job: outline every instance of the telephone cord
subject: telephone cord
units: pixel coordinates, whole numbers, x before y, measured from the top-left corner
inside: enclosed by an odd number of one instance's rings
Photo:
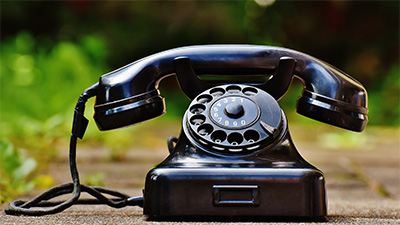
[[[88,99],[96,95],[97,88],[97,84],[96,84],[89,88],[81,95],[75,108],[74,119],[69,149],[69,163],[72,180],[72,183],[66,183],[51,188],[28,201],[17,200],[11,201],[5,210],[6,215],[20,215],[39,216],[53,214],[60,212],[74,205],[81,204],[105,204],[111,207],[120,208],[127,206],[136,206],[143,207],[143,197],[132,197],[114,190],[101,187],[84,185],[80,184],[78,171],[76,163],[76,157],[77,139],[82,138],[87,126],[87,120],[84,116],[85,104]],[[72,195],[69,199],[61,201],[46,201],[56,197],[67,194],[72,193]],[[79,199],[80,195],[83,191],[94,197],[94,199]],[[103,193],[114,197],[112,198],[106,197]],[[34,207],[41,207],[39,208],[32,208]]]

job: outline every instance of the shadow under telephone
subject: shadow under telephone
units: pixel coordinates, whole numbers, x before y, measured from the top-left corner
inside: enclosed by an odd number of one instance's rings
[[[361,132],[367,124],[367,92],[361,84],[343,72],[320,60],[293,50],[275,47],[247,45],[206,45],[177,48],[149,56],[102,76],[99,82],[87,89],[80,97],[75,109],[70,148],[70,164],[73,183],[60,185],[49,190],[30,201],[12,201],[6,210],[7,214],[43,215],[60,212],[74,204],[85,204],[102,203],[117,208],[132,205],[142,206],[144,214],[154,218],[162,218],[186,216],[243,216],[321,218],[327,216],[324,174],[301,157],[291,140],[285,115],[277,102],[286,92],[293,77],[300,79],[304,85],[304,89],[297,102],[297,113],[341,128]],[[192,101],[183,117],[181,135],[168,140],[169,157],[147,173],[143,197],[134,198],[105,188],[80,185],[76,163],[76,139],[83,137],[88,121],[83,115],[87,98],[96,97],[94,118],[100,130],[111,130],[152,119],[165,113],[165,103],[158,90],[158,85],[161,79],[175,74],[182,90]],[[65,201],[53,203],[46,200],[67,193],[73,193],[71,198]],[[87,192],[97,199],[79,199],[80,192]],[[204,80],[205,75],[213,75],[214,79]],[[114,199],[106,198],[104,194],[113,195]],[[265,82],[255,82],[263,78]]]

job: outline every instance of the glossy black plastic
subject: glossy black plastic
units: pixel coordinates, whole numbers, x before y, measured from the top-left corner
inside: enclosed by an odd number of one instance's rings
[[[164,98],[160,96],[158,90],[151,91],[136,95],[132,97],[116,101],[103,104],[95,104],[95,113],[94,118],[100,130],[106,130],[118,128],[132,124],[143,122],[143,121],[154,118],[161,115],[165,113],[165,103]]]
[[[144,203],[144,213],[154,219],[160,217],[167,220],[171,217],[191,217],[196,220],[205,216],[217,218],[224,217],[249,217],[255,219],[254,217],[262,217],[267,221],[274,217],[281,217],[281,220],[291,220],[294,216],[299,220],[323,220],[326,215],[324,181],[322,174],[316,169],[280,168],[214,168],[156,168],[149,173],[146,185]]]
[[[281,127],[277,129],[273,139],[268,142],[262,142],[257,149],[243,151],[236,154],[230,154],[217,151],[199,141],[199,137],[191,135],[190,126],[186,126],[185,122],[191,114],[190,107],[184,118],[183,129],[175,147],[167,158],[147,174],[144,195],[144,213],[152,218],[164,218],[188,216],[193,219],[197,216],[240,217],[261,217],[267,220],[272,217],[283,217],[287,219],[295,217],[301,220],[322,220],[326,215],[326,207],[325,184],[323,173],[303,159],[297,151],[290,137],[286,118],[282,111]],[[264,129],[260,123],[255,129]]]
[[[210,87],[230,82],[223,78],[221,82],[202,82],[201,75],[217,75],[230,78],[237,76],[260,76],[273,75],[271,79],[264,83],[255,84],[245,77],[243,81],[234,81],[239,83],[256,85],[271,94],[275,99],[279,99],[285,92],[292,78],[293,74],[304,83],[305,88],[297,103],[297,111],[301,114],[314,119],[343,128],[362,132],[367,122],[367,93],[363,86],[343,72],[322,61],[300,52],[284,48],[264,46],[242,45],[204,45],[178,48],[158,53],[139,60],[101,77],[99,83],[98,94],[96,99],[95,116],[99,129],[104,130],[112,129],[132,124],[162,115],[165,111],[162,97],[156,94],[159,82],[167,76],[177,73],[180,84],[185,93],[191,98]],[[143,101],[143,95],[149,94],[153,97],[149,102]],[[151,114],[143,113],[149,109],[154,109]],[[201,79],[196,79],[198,74]]]

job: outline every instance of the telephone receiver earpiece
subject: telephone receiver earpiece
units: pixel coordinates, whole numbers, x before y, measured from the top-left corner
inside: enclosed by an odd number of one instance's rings
[[[322,61],[300,52],[284,48],[264,46],[246,45],[203,45],[178,48],[158,53],[136,61],[110,73],[103,75],[100,79],[96,101],[94,118],[100,130],[109,130],[137,123],[165,114],[165,103],[158,90],[159,82],[165,77],[176,74],[180,86],[185,94],[191,99],[206,89],[218,85],[227,83],[215,81],[211,82],[201,80],[201,75],[217,75],[223,77],[230,77],[248,75],[266,76],[272,74],[270,79],[262,83],[253,83],[245,78],[237,83],[248,84],[261,88],[278,100],[284,95],[294,75],[304,83],[304,89],[297,102],[297,112],[310,118],[339,127],[355,131],[362,131],[367,123],[367,92],[363,86],[345,73]]]

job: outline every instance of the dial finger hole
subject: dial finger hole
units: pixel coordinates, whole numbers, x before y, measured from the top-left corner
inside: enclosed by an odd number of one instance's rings
[[[242,143],[243,141],[243,136],[239,133],[234,132],[234,133],[229,134],[228,137],[228,141],[231,145],[235,145],[236,146]]]
[[[210,102],[212,100],[212,96],[208,95],[202,95],[197,98],[198,103],[204,104]]]
[[[203,124],[205,122],[206,118],[204,115],[196,115],[192,117],[191,116],[190,122],[192,125],[196,125],[197,126]]]
[[[221,143],[226,140],[227,135],[224,131],[218,130],[214,132],[211,135],[211,139],[216,143]]]
[[[203,105],[201,104],[197,104],[193,105],[190,109],[190,112],[194,114],[199,114],[203,112],[205,112],[203,111],[207,108]]]
[[[225,90],[221,88],[213,88],[215,89],[211,89],[210,92],[211,95],[217,97],[222,96],[225,92]]]
[[[253,143],[259,140],[260,139],[260,135],[257,131],[253,130],[249,130],[245,132],[244,135],[245,140],[251,143]]]
[[[227,92],[232,94],[237,93],[238,93],[242,90],[241,89],[239,86],[235,85],[231,85],[226,88]]]
[[[244,88],[242,92],[246,95],[249,96],[255,96],[257,93],[258,92],[257,89],[251,87],[248,87]]]
[[[199,127],[197,131],[200,135],[205,136],[209,134],[213,131],[213,129],[212,125],[208,124],[203,124],[200,126]]]

